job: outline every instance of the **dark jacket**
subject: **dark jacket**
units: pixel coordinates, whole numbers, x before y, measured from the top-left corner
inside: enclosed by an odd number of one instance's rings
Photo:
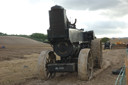
[[[126,48],[128,48],[128,44],[126,44]]]

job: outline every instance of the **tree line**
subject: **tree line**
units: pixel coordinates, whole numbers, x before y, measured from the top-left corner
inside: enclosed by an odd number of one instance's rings
[[[35,40],[43,42],[47,42],[48,41],[47,37],[48,36],[42,33],[34,33],[30,35],[14,35],[16,34],[9,35],[5,33],[0,32],[0,36],[17,36],[30,38]],[[105,43],[106,42],[110,40],[109,38],[105,37],[101,39],[101,42]]]
[[[33,33],[30,35],[23,35],[19,34],[21,35],[13,34],[10,35],[5,33],[0,32],[0,36],[17,36],[29,38],[39,41],[43,42],[47,42],[48,40],[47,39],[47,35],[46,35],[42,33]]]

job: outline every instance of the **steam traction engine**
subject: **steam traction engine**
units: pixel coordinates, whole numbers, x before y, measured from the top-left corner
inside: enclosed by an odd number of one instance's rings
[[[51,9],[49,12],[50,23],[50,27],[48,30],[48,39],[52,47],[53,47],[53,51],[47,50],[46,51],[42,51],[39,57],[38,64],[39,75],[41,79],[47,80],[47,79],[52,77],[56,75],[54,74],[57,72],[78,72],[78,75],[79,79],[84,80],[88,80],[91,78],[92,78],[94,68],[101,68],[102,66],[102,49],[100,40],[96,39],[93,31],[84,31],[81,29],[76,29],[75,23],[76,23],[76,19],[75,22],[73,24],[70,23],[66,15],[66,11],[63,7],[59,6],[56,5],[56,6],[51,7]],[[59,55],[59,57],[61,58],[57,59]]]

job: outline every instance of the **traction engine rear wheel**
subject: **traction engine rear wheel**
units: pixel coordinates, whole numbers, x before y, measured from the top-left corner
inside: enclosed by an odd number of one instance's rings
[[[93,70],[93,60],[92,55],[90,49],[82,49],[80,52],[78,59],[78,76],[80,80],[86,80],[86,81],[91,79],[92,78]]]
[[[101,40],[99,39],[94,39],[96,40],[92,40],[91,45],[91,50],[94,62],[94,67],[97,68],[102,68],[102,47]]]
[[[42,51],[40,55],[39,54],[38,63],[38,68],[39,78],[43,80],[46,80],[55,76],[55,73],[51,72],[49,72],[47,68],[47,64],[54,63],[55,63],[56,59],[56,57],[53,51],[47,51],[49,50],[45,51]]]

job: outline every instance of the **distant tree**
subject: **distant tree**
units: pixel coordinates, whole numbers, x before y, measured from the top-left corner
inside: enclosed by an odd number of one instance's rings
[[[30,35],[30,38],[40,41],[43,41],[43,43],[46,39],[47,41],[47,35],[40,33],[32,33],[34,34]]]
[[[31,36],[27,35],[19,35],[17,36],[29,38]]]
[[[101,42],[105,43],[106,42],[110,40],[109,38],[105,37],[101,39]]]
[[[0,32],[0,36],[3,36],[8,34]]]

